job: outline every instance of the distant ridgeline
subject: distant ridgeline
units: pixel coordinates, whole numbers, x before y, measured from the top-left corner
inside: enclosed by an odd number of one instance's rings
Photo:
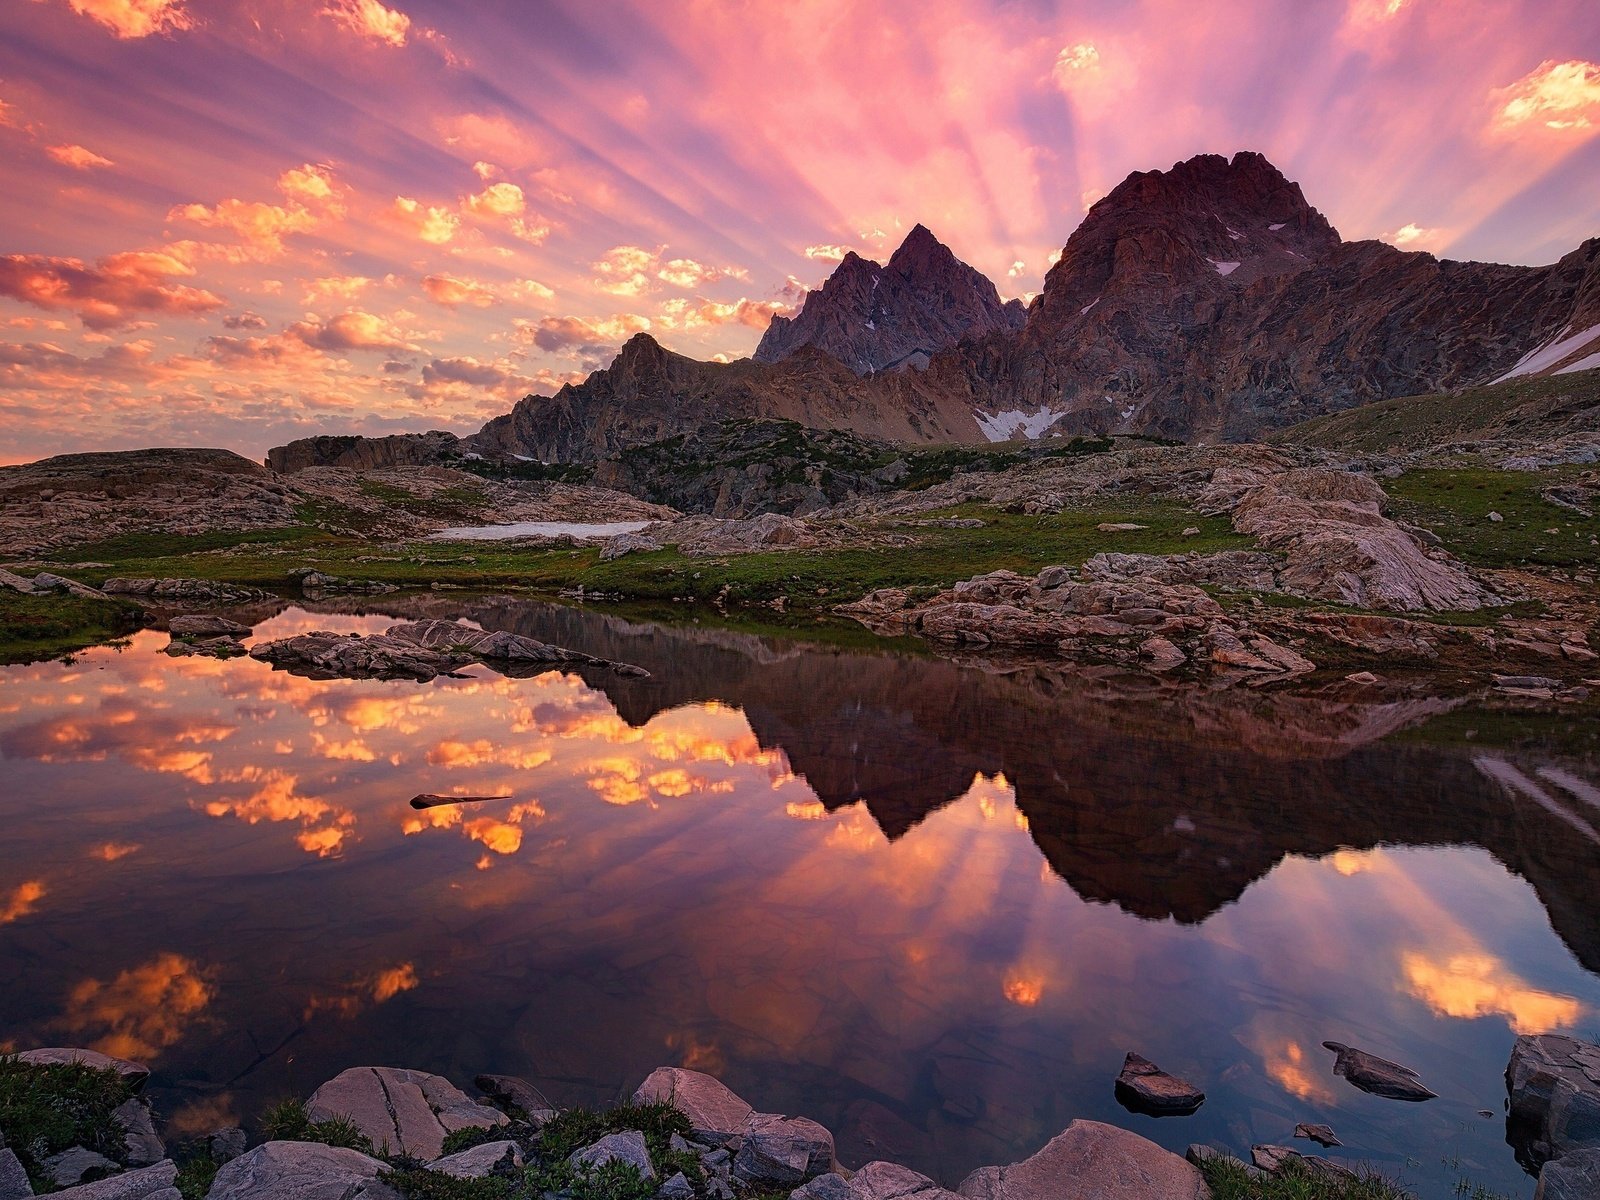
[[[643,333],[628,342],[609,366],[551,396],[529,396],[466,439],[438,432],[376,439],[315,437],[272,450],[268,464],[286,472],[313,465],[378,466],[473,456],[505,462],[598,463],[626,450],[742,418],[776,418],[890,444],[964,444],[1065,435],[1140,434],[1187,441],[1250,440],[1276,428],[1376,401],[1600,366],[1600,238],[1592,238],[1550,267],[1527,267],[1443,260],[1376,241],[1347,242],[1260,153],[1240,152],[1231,159],[1203,154],[1164,171],[1136,172],[1089,210],[1030,306],[1001,301],[994,284],[917,225],[884,266],[850,253],[793,318],[775,317],[751,360],[706,363],[672,353]]]

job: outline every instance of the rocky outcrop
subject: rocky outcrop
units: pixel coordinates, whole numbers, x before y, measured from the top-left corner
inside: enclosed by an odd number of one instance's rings
[[[1333,1041],[1324,1041],[1323,1046],[1336,1054],[1333,1072],[1343,1077],[1360,1090],[1386,1098],[1404,1101],[1419,1102],[1436,1098],[1437,1094],[1422,1084],[1417,1072],[1402,1065],[1358,1049]]]
[[[555,1107],[540,1090],[527,1080],[514,1076],[485,1073],[475,1077],[474,1083],[485,1095],[512,1115],[537,1127],[547,1122],[555,1113]],[[447,803],[458,803],[459,798],[446,798]]]
[[[149,599],[155,603],[179,607],[221,606],[250,603],[272,599],[271,594],[258,588],[203,579],[181,578],[139,578],[113,577],[105,581],[101,589],[109,594],[136,596]]]
[[[767,513],[755,517],[740,519],[720,519],[709,517],[687,517],[650,526],[643,532],[651,540],[664,545],[676,545],[681,552],[692,557],[753,553],[768,550],[808,549],[841,540],[839,531],[833,528],[776,513]]]
[[[427,681],[471,663],[484,663],[506,675],[529,675],[564,666],[591,667],[639,677],[649,675],[640,667],[601,659],[502,631],[487,631],[454,621],[430,620],[393,626],[381,634],[365,635],[315,631],[257,644],[248,651],[251,657],[308,678],[405,678]]]
[[[1591,1200],[1600,1195],[1600,1148],[1573,1152],[1558,1160],[1547,1163],[1541,1170],[1533,1200]]]
[[[1518,1036],[1505,1072],[1509,1103],[1507,1137],[1517,1152],[1518,1160],[1532,1172],[1546,1162],[1561,1159],[1579,1150],[1600,1149],[1600,1046],[1559,1035]]]
[[[428,1169],[459,1179],[481,1178],[490,1174],[503,1164],[516,1168],[524,1166],[524,1158],[520,1146],[514,1141],[503,1140],[485,1143],[435,1160]]]
[[[1002,303],[992,281],[961,261],[924,226],[917,224],[884,266],[849,252],[822,287],[809,293],[796,317],[774,316],[753,357],[757,362],[776,363],[808,345],[822,351],[859,374],[923,365],[935,354],[969,337],[1019,330],[1026,319],[1021,303]]]
[[[377,1178],[387,1166],[379,1160],[351,1149],[330,1147],[311,1142],[271,1141],[254,1148],[220,1168],[207,1195],[207,1200],[392,1200],[395,1193]]]
[[[348,1069],[318,1088],[305,1104],[308,1117],[314,1122],[342,1117],[352,1122],[379,1151],[430,1161],[441,1157],[445,1137],[459,1129],[497,1127],[508,1123],[504,1113],[474,1102],[443,1077],[419,1071],[385,1067],[358,1067]]]
[[[347,435],[328,435],[299,439],[268,450],[266,467],[275,473],[288,474],[314,467],[338,467],[364,471],[401,466],[435,465],[460,457],[458,436],[444,431],[432,431],[425,433],[370,437]]]
[[[634,1168],[645,1182],[655,1182],[657,1178],[643,1133],[636,1130],[627,1130],[606,1135],[594,1143],[574,1152],[567,1161],[580,1170],[591,1170],[613,1164],[620,1164]]]
[[[968,1200],[1209,1200],[1209,1191],[1199,1170],[1186,1160],[1129,1131],[1101,1123],[1077,1119],[1035,1155],[1008,1167],[983,1167],[969,1175],[956,1190]]]

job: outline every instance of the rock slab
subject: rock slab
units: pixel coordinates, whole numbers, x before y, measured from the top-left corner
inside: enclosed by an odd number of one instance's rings
[[[751,1185],[793,1187],[835,1168],[835,1149],[833,1135],[825,1128],[809,1118],[756,1113],[749,1118],[742,1135],[742,1143],[734,1159],[733,1172],[741,1181]]]
[[[1209,1191],[1199,1170],[1186,1160],[1129,1131],[1098,1122],[1077,1119],[1032,1157],[1007,1167],[982,1167],[967,1177],[957,1191],[968,1200],[1209,1200]]]
[[[567,1162],[577,1168],[587,1167],[596,1168],[618,1162],[636,1168],[646,1182],[655,1182],[656,1176],[643,1133],[635,1130],[610,1134],[589,1146],[572,1153]]]
[[[180,1200],[180,1194],[173,1185],[177,1172],[176,1165],[169,1160],[147,1167],[52,1193],[63,1200]],[[210,1196],[216,1197],[217,1193],[213,1191]]]
[[[1371,1094],[1402,1101],[1419,1102],[1435,1098],[1437,1094],[1421,1083],[1420,1078],[1414,1070],[1364,1051],[1333,1041],[1324,1041],[1323,1046],[1336,1054],[1333,1073],[1344,1077],[1354,1086]]]
[[[206,1200],[353,1200],[360,1195],[375,1200],[392,1190],[376,1182],[385,1165],[376,1159],[351,1149],[330,1147],[315,1143],[276,1141],[260,1145],[223,1166],[218,1172]]]
[[[16,1056],[19,1061],[36,1065],[48,1065],[76,1063],[97,1069],[114,1068],[133,1091],[137,1092],[142,1089],[150,1074],[148,1067],[126,1060],[112,1057],[90,1049],[71,1047],[47,1047],[23,1051]]]
[[[1600,1195],[1600,1148],[1576,1151],[1545,1165],[1541,1171],[1533,1200],[1593,1200]]]
[[[1115,1090],[1118,1101],[1130,1110],[1156,1116],[1192,1114],[1204,1103],[1205,1093],[1186,1081],[1162,1071],[1156,1064],[1131,1051],[1126,1056]]]
[[[419,1071],[385,1067],[358,1067],[348,1069],[318,1088],[307,1102],[307,1114],[314,1122],[342,1116],[352,1121],[376,1148],[430,1162],[440,1157],[447,1134],[466,1127],[499,1127],[508,1123],[505,1114],[473,1101],[443,1077]]]
[[[29,1200],[34,1194],[26,1172],[13,1150],[0,1148],[0,1200]]]
[[[436,1160],[429,1169],[460,1179],[487,1177],[501,1162],[508,1162],[511,1166],[520,1168],[525,1163],[520,1148],[515,1141],[503,1140],[483,1144]]]

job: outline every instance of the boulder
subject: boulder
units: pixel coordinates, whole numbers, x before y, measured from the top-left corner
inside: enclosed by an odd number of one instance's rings
[[[626,533],[613,536],[605,540],[599,555],[600,561],[610,561],[634,552],[651,552],[663,549],[663,544],[654,538],[640,533]]]
[[[252,632],[250,626],[213,614],[188,614],[171,617],[168,622],[168,632],[175,637],[246,637]]]
[[[610,1134],[591,1145],[574,1152],[567,1161],[575,1168],[596,1168],[614,1162],[619,1162],[634,1167],[645,1181],[652,1182],[657,1178],[643,1133],[635,1130]]]
[[[696,1140],[719,1146],[742,1133],[753,1114],[753,1108],[713,1076],[684,1068],[662,1067],[652,1072],[631,1097],[634,1103],[670,1103],[688,1117]]]
[[[817,1177],[791,1192],[790,1200],[852,1200],[853,1194],[849,1185],[842,1176],[834,1173],[826,1173]],[[856,1177],[876,1166],[889,1164],[870,1163],[856,1173]]]
[[[7,1148],[0,1148],[0,1200],[31,1200],[34,1194],[25,1170],[14,1151]]]
[[[756,1113],[749,1118],[742,1134],[742,1143],[734,1159],[733,1172],[743,1182],[765,1188],[770,1185],[795,1186],[835,1168],[835,1148],[832,1133],[809,1118]]]
[[[982,1167],[966,1178],[957,1191],[969,1200],[1209,1200],[1209,1192],[1199,1170],[1188,1161],[1127,1130],[1097,1122],[1077,1119],[1032,1157],[1007,1167]]]
[[[377,1180],[380,1172],[386,1169],[383,1162],[354,1150],[306,1142],[274,1141],[262,1144],[220,1168],[207,1195],[207,1200],[358,1200],[377,1200],[395,1193]]]
[[[556,1115],[555,1107],[536,1086],[521,1077],[484,1073],[475,1077],[474,1084],[495,1103],[514,1115],[521,1115],[537,1128]]]
[[[115,1109],[113,1115],[123,1126],[127,1151],[126,1162],[132,1166],[144,1166],[156,1164],[166,1157],[166,1151],[163,1143],[156,1133],[149,1107],[140,1098],[131,1098]]]
[[[19,1061],[39,1065],[78,1063],[97,1069],[114,1068],[134,1093],[142,1089],[150,1074],[148,1068],[130,1061],[109,1056],[93,1050],[69,1047],[47,1047],[23,1051],[16,1056]]]
[[[143,1168],[130,1171],[52,1193],[61,1200],[181,1200],[181,1195],[173,1184],[178,1170],[174,1163],[168,1160]],[[213,1190],[209,1195],[214,1198],[218,1194]]]
[[[517,1143],[509,1139],[482,1144],[460,1152],[437,1159],[428,1169],[459,1179],[480,1178],[488,1175],[504,1161],[517,1168],[523,1167],[523,1156]]]
[[[1205,1101],[1205,1093],[1186,1081],[1166,1073],[1149,1060],[1131,1052],[1126,1055],[1124,1064],[1115,1086],[1116,1097],[1121,1104],[1132,1111],[1154,1116],[1187,1115],[1196,1111]]]
[[[23,576],[0,567],[0,587],[24,594],[32,594],[34,590],[33,581]]]
[[[1600,1148],[1600,1046],[1559,1035],[1518,1036],[1505,1073],[1509,1102],[1507,1137],[1523,1166],[1531,1171],[1551,1159],[1561,1158],[1579,1150]]]
[[[1416,1071],[1369,1053],[1332,1041],[1324,1041],[1323,1046],[1337,1054],[1333,1070],[1359,1089],[1378,1096],[1404,1101],[1419,1102],[1435,1098],[1437,1094],[1422,1084]]]
[[[841,1187],[851,1200],[946,1200],[955,1200],[955,1194],[939,1186],[927,1177],[900,1165],[882,1161],[875,1161],[866,1165],[852,1175],[846,1185],[839,1175],[827,1174],[820,1176],[801,1190],[816,1200],[835,1200]]]
[[[1573,1151],[1557,1160],[1545,1164],[1541,1171],[1533,1200],[1593,1200],[1600,1195],[1600,1149]]]
[[[658,1200],[692,1200],[695,1195],[694,1187],[680,1170],[663,1183],[657,1193]]]
[[[307,1114],[314,1122],[342,1116],[351,1120],[378,1150],[428,1161],[440,1157],[446,1135],[466,1127],[497,1127],[507,1124],[507,1117],[497,1110],[474,1102],[443,1077],[419,1071],[385,1067],[359,1067],[347,1069],[317,1089],[306,1102]]]
[[[93,599],[106,599],[106,593],[65,577],[41,571],[32,579],[32,592],[38,593],[61,592],[82,598]]]

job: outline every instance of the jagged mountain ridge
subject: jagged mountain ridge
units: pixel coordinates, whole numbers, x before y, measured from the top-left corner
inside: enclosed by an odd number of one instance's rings
[[[994,282],[958,258],[920,222],[914,227],[884,266],[849,252],[822,287],[808,294],[800,312],[793,319],[775,315],[752,358],[761,363],[776,363],[808,345],[825,352],[860,375],[907,366],[923,367],[932,356],[970,336],[1021,330],[1027,316],[1020,301],[1001,302]]]
[[[529,396],[466,441],[467,449],[591,463],[630,446],[743,417],[776,417],[882,440],[916,443],[977,442],[1019,435],[1142,433],[1184,440],[1246,440],[1278,427],[1377,400],[1438,392],[1487,382],[1511,371],[1550,372],[1600,350],[1600,238],[1591,239],[1553,266],[1532,267],[1453,261],[1372,241],[1346,242],[1298,188],[1260,154],[1199,155],[1164,171],[1136,172],[1096,204],[1072,234],[1021,325],[990,284],[919,225],[884,268],[850,255],[793,320],[774,321],[752,361],[702,363],[665,350],[646,334],[633,338],[610,366],[550,397]],[[908,297],[961,293],[950,320],[938,329],[916,322],[878,322],[872,292]],[[886,367],[924,364],[908,344],[946,338],[919,371]]]

